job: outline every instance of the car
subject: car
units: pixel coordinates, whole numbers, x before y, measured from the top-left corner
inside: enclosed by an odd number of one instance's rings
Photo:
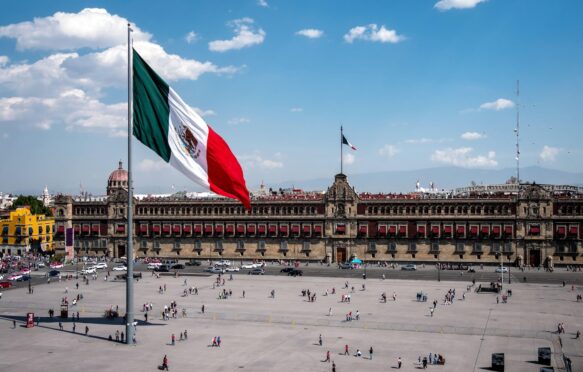
[[[116,276],[116,279],[122,280],[126,280],[127,278],[127,273],[125,274],[120,274]],[[140,272],[134,272],[133,275],[134,278],[142,278],[142,273]]]
[[[353,265],[351,264],[352,263],[347,262],[339,264],[339,267],[342,269],[353,269]]]
[[[83,275],[95,274],[96,273],[96,269],[93,267],[89,267],[84,269],[79,272]]]
[[[31,270],[28,268],[24,268],[26,269],[23,269],[19,272],[21,273],[19,274],[26,275],[30,274]]]
[[[28,275],[23,275],[16,281],[21,282],[30,280],[32,278]]]
[[[192,260],[185,263],[187,264],[185,265],[190,266],[200,266],[201,264],[201,262],[199,261]]]
[[[17,273],[15,274],[10,275],[7,279],[10,281],[16,281],[22,278],[24,276],[22,275]]]
[[[127,267],[125,266],[114,266],[112,270],[115,271],[127,271]]]
[[[303,276],[303,271],[298,269],[294,269],[288,272],[288,276]]]
[[[161,263],[157,262],[152,262],[147,265],[147,269],[152,270],[154,270],[162,265]]]
[[[232,266],[228,266],[230,267],[225,267],[225,272],[236,272],[240,271],[240,268],[238,267]]]
[[[56,270],[52,270],[47,273],[49,277],[55,277],[59,275],[60,275],[60,271]]]
[[[264,270],[260,268],[255,268],[248,272],[249,275],[264,275]]]
[[[96,263],[93,267],[96,269],[107,269],[108,267],[107,263],[103,262],[98,262],[100,263]]]
[[[169,272],[170,270],[168,266],[166,265],[161,265],[154,269],[155,272]]]
[[[412,264],[408,264],[401,266],[401,270],[410,271],[415,271],[416,269],[416,265]]]
[[[221,260],[216,263],[215,262],[215,266],[223,266],[228,267],[226,266],[231,266],[231,262],[228,260]]]
[[[38,268],[43,268],[45,267],[45,263],[41,262],[40,261],[37,265]]]
[[[260,264],[252,263],[248,264],[242,264],[241,267],[243,269],[253,269],[257,268],[261,266]]]
[[[54,262],[50,264],[50,268],[53,269],[57,269],[62,268],[65,266],[62,263],[58,262]]]
[[[509,271],[508,267],[497,267],[495,271],[497,273],[508,273]]]
[[[287,273],[291,272],[295,270],[293,267],[287,267],[282,269],[281,268],[280,273]]]
[[[181,264],[175,264],[171,266],[171,270],[172,269],[178,270],[185,269],[185,265]]]
[[[0,288],[9,288],[13,286],[13,283],[12,283],[8,281],[4,281],[0,282]]]
[[[204,270],[205,272],[214,273],[224,273],[225,271],[226,270],[216,267],[209,267]]]

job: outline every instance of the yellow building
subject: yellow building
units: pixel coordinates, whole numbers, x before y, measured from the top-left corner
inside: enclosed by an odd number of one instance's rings
[[[51,217],[47,217],[43,215],[33,215],[28,208],[22,207],[10,212],[9,218],[0,220],[0,252],[4,254],[21,255],[32,250],[40,250],[44,252],[53,252],[53,246],[54,226],[55,220]]]

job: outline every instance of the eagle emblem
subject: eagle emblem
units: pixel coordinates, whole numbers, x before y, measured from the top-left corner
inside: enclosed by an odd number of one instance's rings
[[[190,129],[181,123],[178,132],[179,136],[183,145],[184,150],[195,160],[200,156],[201,151],[198,147],[198,141]]]

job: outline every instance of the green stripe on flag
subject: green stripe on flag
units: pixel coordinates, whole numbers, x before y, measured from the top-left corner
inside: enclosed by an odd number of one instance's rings
[[[168,100],[169,86],[142,58],[134,49],[133,52],[133,135],[142,143],[154,151],[163,159],[168,163],[171,156],[171,151],[168,141],[169,115],[169,107]]]

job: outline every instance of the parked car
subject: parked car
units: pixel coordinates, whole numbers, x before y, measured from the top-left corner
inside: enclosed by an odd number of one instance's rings
[[[18,279],[17,280],[18,282],[22,282],[27,281],[31,279],[30,275],[23,275]]]
[[[295,276],[293,277],[299,276],[303,276],[303,271],[298,269],[294,269],[288,272],[288,276]]]
[[[147,265],[147,269],[152,270],[154,270],[161,266],[162,264],[158,262],[152,262]]]
[[[107,263],[103,262],[98,262],[100,263],[96,263],[93,267],[96,269],[107,269],[108,267]]]
[[[185,269],[185,265],[181,264],[175,264],[171,266],[171,270],[172,269],[178,270]]]
[[[401,266],[401,270],[410,271],[415,271],[416,269],[416,265],[414,264],[408,264]]]
[[[476,271],[474,267],[470,267],[467,269],[468,273],[475,273]]]
[[[40,261],[37,265],[38,268],[43,268],[45,267],[45,263],[41,262]]]
[[[242,264],[241,267],[243,269],[254,269],[259,267],[262,265],[255,263],[251,263],[247,264]]]
[[[96,273],[96,269],[93,267],[89,267],[84,269],[79,272],[83,275],[95,274]]]
[[[500,266],[496,268],[495,272],[498,273],[508,273],[509,271],[508,267],[500,267]]]
[[[60,275],[60,271],[56,270],[52,270],[47,273],[49,277],[55,277],[59,275]]]
[[[348,262],[344,262],[344,263],[339,264],[339,267],[342,269],[353,269],[353,265],[352,264]]]
[[[264,270],[260,268],[255,268],[248,272],[249,275],[264,275]]]
[[[19,274],[26,275],[30,274],[31,270],[28,268],[24,268],[26,269],[23,269],[19,272],[21,273]]]
[[[296,270],[292,267],[288,267],[281,269],[280,272],[283,273],[288,273],[294,270]]]
[[[194,260],[189,260],[191,261],[187,261],[186,264],[188,266],[200,266],[202,262]]]
[[[233,266],[229,266],[224,269],[226,273],[227,272],[236,272],[240,271],[240,268],[238,267]]]
[[[50,264],[50,268],[53,269],[57,269],[62,268],[64,267],[63,263],[58,262],[54,262]]]
[[[113,266],[113,271],[127,271],[127,267],[125,266],[115,266],[114,268]]]
[[[214,273],[224,273],[225,271],[226,270],[216,267],[209,267],[205,269],[205,272]]]
[[[0,282],[0,288],[9,288],[13,286],[13,283],[12,283],[8,281],[4,281]]]
[[[7,279],[10,281],[16,281],[22,278],[24,276],[22,275],[17,273],[15,274],[10,275]]]
[[[162,265],[158,266],[158,267],[154,269],[154,271],[159,272],[169,272],[170,270],[168,266],[166,265]]]
[[[231,262],[228,260],[222,260],[218,261],[215,265],[216,266],[231,266]]]

